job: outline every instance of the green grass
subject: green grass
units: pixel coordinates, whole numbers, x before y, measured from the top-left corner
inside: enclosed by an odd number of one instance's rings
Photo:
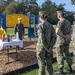
[[[14,35],[14,28],[8,28],[6,29],[7,33],[7,34],[12,35]],[[25,28],[25,34],[28,34],[28,28]],[[54,26],[53,26],[55,30],[56,28],[55,24]]]
[[[38,71],[38,69],[33,69],[35,70],[30,70],[22,74],[21,72],[21,74],[19,73],[15,75],[37,75]]]
[[[12,35],[14,35],[14,28],[7,28],[6,32],[7,30],[7,34]],[[25,28],[25,34],[28,34],[28,30],[29,29]]]
[[[27,71],[24,73],[18,73],[15,75],[38,75],[38,67],[37,69],[33,69],[32,71],[32,69],[28,71]],[[64,71],[66,74],[63,75],[67,75],[75,75],[75,70],[74,72],[75,68],[75,67],[71,67],[73,68],[73,73],[70,74],[69,71],[67,71],[66,67],[67,69],[68,65],[65,60],[64,64],[65,62],[64,67]],[[54,70],[58,70],[58,67],[57,62],[53,64],[53,68]],[[55,75],[62,75],[64,74],[52,74]]]
[[[7,28],[7,34],[14,35],[14,28]],[[25,28],[25,34],[28,34],[28,28]],[[54,29],[56,29],[56,25],[53,25]],[[72,26],[72,28],[73,28],[73,27]]]
[[[6,29],[7,33],[7,34],[14,35],[14,28],[8,28]]]

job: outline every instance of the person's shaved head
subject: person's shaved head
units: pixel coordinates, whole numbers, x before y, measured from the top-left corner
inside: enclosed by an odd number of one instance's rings
[[[64,13],[61,11],[57,11],[57,18],[60,19],[64,17]]]
[[[60,16],[64,17],[64,13],[61,11],[57,11],[57,15],[62,15]]]

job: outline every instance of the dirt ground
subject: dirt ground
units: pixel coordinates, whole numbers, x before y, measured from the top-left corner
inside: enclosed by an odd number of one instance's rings
[[[6,51],[5,49],[1,51],[0,52],[0,74],[3,73],[4,73],[17,69],[21,68],[30,64],[36,63],[37,61],[36,55],[36,51],[35,47],[36,49],[36,44],[37,40],[38,39],[34,38],[30,41],[28,37],[26,35],[24,38],[24,49],[22,50],[18,50],[18,57],[19,61],[16,61],[16,54],[12,54],[8,57],[10,57],[10,62],[11,62],[13,63],[6,64],[8,61]],[[11,50],[10,48],[10,52],[14,52],[15,51],[15,47],[14,46]],[[54,54],[54,58],[56,56],[55,51],[55,46],[53,50]],[[72,48],[70,48],[70,52],[72,52]],[[72,45],[69,46],[72,47]]]

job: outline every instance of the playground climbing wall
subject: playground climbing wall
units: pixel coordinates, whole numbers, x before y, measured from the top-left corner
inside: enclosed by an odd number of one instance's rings
[[[11,27],[16,26],[14,25],[18,22],[18,18],[22,18],[22,22],[26,28],[27,27],[29,26],[29,17],[25,15],[21,14],[9,14],[11,15],[7,15],[6,18],[6,27]]]

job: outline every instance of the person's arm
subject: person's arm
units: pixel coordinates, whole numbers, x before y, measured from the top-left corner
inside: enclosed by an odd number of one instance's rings
[[[56,34],[63,38],[66,38],[65,34],[64,36],[63,33],[61,32],[61,28],[62,24],[61,22],[58,22],[56,29]]]
[[[38,30],[38,37],[41,41],[43,46],[47,51],[48,49],[46,47],[45,36],[43,28],[39,25]]]
[[[56,28],[56,34],[64,38],[65,38],[65,34],[64,36],[63,34],[59,28]]]
[[[15,35],[17,31],[17,25],[15,25],[14,31]]]
[[[75,37],[74,38],[75,30],[75,22],[73,22],[72,32],[72,36],[71,40],[73,40]]]
[[[24,34],[24,25],[22,25],[23,31],[23,36]]]
[[[52,25],[51,32],[51,36],[50,40],[51,40],[50,44],[50,48],[49,49],[51,48],[52,49],[56,42],[56,37],[57,39],[55,31]]]
[[[70,33],[66,35],[67,40],[71,40],[72,32],[72,27],[70,23]]]

